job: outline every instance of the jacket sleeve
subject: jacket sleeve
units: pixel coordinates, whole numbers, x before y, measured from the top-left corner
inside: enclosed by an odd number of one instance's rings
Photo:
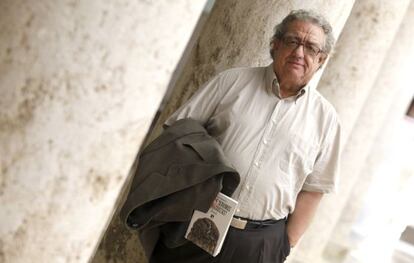
[[[219,74],[211,80],[205,84],[198,90],[194,94],[190,99],[186,102],[165,121],[164,126],[169,126],[177,120],[187,118],[191,118],[199,122],[204,126],[205,126],[209,119],[213,114],[222,97],[223,74]]]

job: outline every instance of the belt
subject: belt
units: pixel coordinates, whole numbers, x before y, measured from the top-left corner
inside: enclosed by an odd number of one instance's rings
[[[285,218],[277,220],[270,219],[268,220],[252,220],[244,218],[238,217],[233,217],[230,225],[235,228],[243,230],[244,229],[255,229],[262,228],[273,225],[281,221],[285,221]]]

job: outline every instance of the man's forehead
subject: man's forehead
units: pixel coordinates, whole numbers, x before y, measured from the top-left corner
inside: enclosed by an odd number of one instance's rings
[[[314,44],[318,44],[324,40],[325,39],[314,36],[310,35],[306,35],[306,40],[308,42]],[[292,38],[300,40],[302,40],[302,38],[305,38],[302,34],[300,34],[293,32],[287,32],[284,37],[287,38]]]
[[[309,40],[316,41],[316,42],[323,41],[325,38],[325,34],[322,28],[318,25],[310,21],[296,20],[294,20],[287,25],[287,29],[285,35],[286,36],[301,37],[305,37],[309,39]]]

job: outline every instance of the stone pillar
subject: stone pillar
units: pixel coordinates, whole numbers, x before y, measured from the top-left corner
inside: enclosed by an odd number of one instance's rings
[[[376,131],[381,124],[384,116],[383,111],[383,104],[388,104],[384,100],[388,99],[398,91],[397,87],[387,82],[384,87],[389,89],[377,93],[378,85],[374,85],[381,65],[394,38],[408,5],[410,1],[401,1],[397,2],[365,0],[356,2],[347,23],[344,28],[336,48],[336,53],[327,66],[318,87],[328,100],[332,102],[338,111],[342,122],[344,146],[341,159],[342,165],[339,189],[337,194],[328,195],[323,199],[313,222],[290,258],[291,262],[319,262],[323,250],[336,223],[340,216],[348,196],[357,179],[365,157]],[[395,66],[388,61],[384,61],[384,65]],[[358,125],[354,125],[358,119]]]
[[[385,57],[409,4],[410,0],[404,0],[393,2],[387,1],[361,0],[355,2],[354,7],[341,36],[337,43],[336,52],[330,62],[325,71],[318,88],[329,101],[335,106],[341,119],[343,144],[345,144],[350,134],[362,108],[375,81],[383,60]]]
[[[173,70],[189,38],[205,2],[201,0],[153,1],[61,1],[45,0],[41,1],[3,0],[0,4],[0,216],[0,262],[88,262],[113,212],[114,204],[125,181],[136,154],[160,102]]]
[[[414,166],[412,160],[414,145],[414,120],[403,116],[403,112],[407,109],[407,101],[413,97],[414,93],[413,87],[409,87],[410,91],[405,92],[406,96],[397,96],[394,100],[381,131],[376,137],[376,141],[371,153],[367,160],[362,171],[366,177],[371,177],[371,182],[364,178],[362,185],[368,185],[362,193],[364,200],[360,203],[361,208],[354,220],[349,232],[349,240],[353,243],[339,260],[331,261],[333,254],[326,262],[358,263],[371,262],[412,262],[413,258],[404,253],[405,249],[399,250],[403,258],[392,258],[399,255],[395,248],[404,248],[397,245],[402,232],[407,225],[413,223],[413,212],[411,208],[414,195],[412,190],[414,186]],[[352,207],[351,213],[355,212]]]
[[[349,182],[353,187],[350,195],[330,238],[329,244],[325,249],[325,254],[331,262],[346,255],[347,250],[356,243],[350,240],[350,231],[365,199],[365,191],[369,186],[375,169],[382,163],[380,159],[372,157],[384,154],[387,149],[382,148],[381,143],[394,136],[392,134],[404,115],[413,93],[411,85],[412,79],[412,70],[414,66],[414,40],[412,36],[414,32],[411,25],[414,25],[414,2],[412,2],[408,10],[384,62],[373,88],[368,97],[349,140],[348,144],[354,148],[353,152],[359,153],[348,160],[354,169],[345,169],[343,176],[347,177],[351,176],[357,183]],[[351,175],[356,173],[357,177]]]
[[[366,232],[374,235],[367,238],[375,239],[383,244],[385,248],[378,248],[377,254],[392,252],[393,244],[397,241],[399,234],[395,227],[403,229],[404,225],[401,225],[404,213],[410,209],[399,209],[396,204],[407,203],[405,207],[410,207],[412,198],[403,199],[397,198],[403,187],[398,186],[399,182],[409,181],[414,175],[411,159],[410,162],[411,168],[406,165],[407,171],[400,171],[404,162],[396,162],[392,159],[408,159],[398,147],[410,145],[406,137],[404,141],[397,137],[403,137],[403,133],[399,130],[408,102],[413,95],[414,91],[410,92],[406,89],[392,98],[393,104],[388,110],[386,118],[374,139],[374,143],[367,158],[363,160],[364,164],[359,173],[358,182],[354,184],[352,191],[337,223],[333,230],[323,255],[325,262],[334,263],[348,262],[354,250],[365,250],[361,247],[366,241]],[[363,229],[366,225],[377,226],[380,221],[385,226],[383,230],[372,233],[372,229]],[[386,221],[392,222],[394,230],[386,225]],[[356,222],[363,220],[362,225]],[[411,147],[410,155],[414,152]],[[356,226],[359,231],[352,229]],[[386,234],[394,232],[392,236]],[[383,236],[378,236],[381,231]],[[363,253],[369,254],[368,250]],[[412,133],[414,128],[410,127]],[[377,193],[380,187],[381,192]],[[377,189],[372,192],[372,188]],[[372,207],[376,207],[373,212]],[[412,193],[412,189],[408,190]]]

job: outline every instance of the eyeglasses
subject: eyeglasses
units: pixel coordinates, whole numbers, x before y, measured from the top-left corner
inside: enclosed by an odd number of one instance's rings
[[[299,46],[303,45],[304,49],[304,53],[312,57],[316,57],[319,53],[323,53],[323,50],[320,48],[315,44],[308,42],[304,42],[300,41],[297,37],[287,36],[282,38],[282,42],[285,46],[286,47],[292,50],[296,50]]]

